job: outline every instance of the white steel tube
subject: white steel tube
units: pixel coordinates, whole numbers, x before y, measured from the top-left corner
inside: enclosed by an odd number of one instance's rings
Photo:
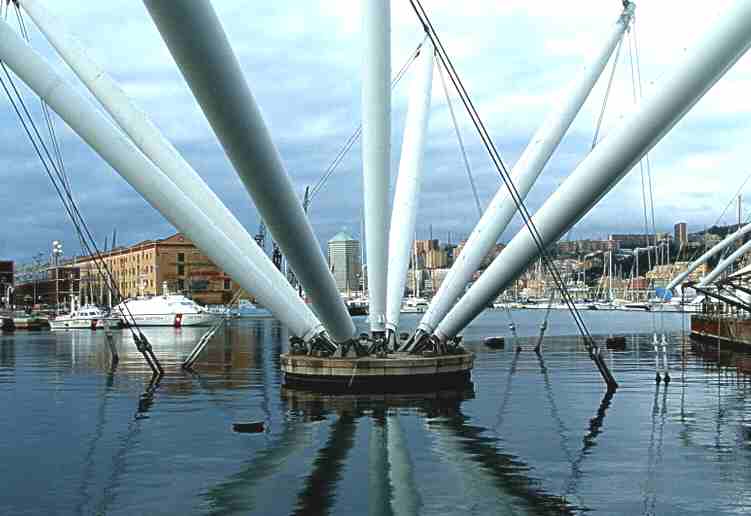
[[[666,80],[652,97],[643,101],[639,109],[594,149],[538,211],[533,218],[545,247],[556,241],[600,200],[683,116],[745,52],[751,43],[751,0],[743,0],[735,3]],[[433,332],[440,340],[455,336],[482,311],[497,294],[513,282],[539,254],[528,228],[523,228]]]
[[[223,233],[247,256],[251,257],[266,277],[273,278],[279,290],[286,291],[285,296],[290,299],[297,294],[288,282],[282,281],[282,277],[267,255],[262,251],[248,232],[198,174],[164,136],[143,111],[139,109],[114,80],[91,58],[83,45],[75,38],[64,30],[64,25],[59,16],[49,14],[38,0],[21,0],[21,5],[57,52],[132,141],[192,202],[202,210]]]
[[[299,337],[309,338],[323,331],[316,317],[298,297],[288,298],[276,287],[277,280],[266,276],[252,257],[245,256],[207,216],[175,186],[173,182],[139,151],[128,138],[115,127],[89,102],[85,99],[69,84],[65,82],[41,56],[27,45],[5,22],[0,24],[0,59],[32,90],[37,94],[86,142],[172,224],[182,232],[248,292],[254,295]]]
[[[666,290],[672,289],[683,282],[694,270],[704,263],[706,263],[710,258],[718,253],[743,236],[751,232],[751,224],[747,224],[725,238],[707,251],[688,266],[687,270],[679,274],[666,286]]]
[[[313,308],[333,341],[339,343],[349,340],[355,336],[355,326],[337,289],[319,244],[286,171],[220,22],[208,0],[192,0],[186,3],[163,0],[143,0],[160,33],[240,178],[253,199],[258,210],[310,300]]]
[[[751,249],[751,240],[749,240],[724,259],[720,261],[714,269],[698,282],[697,286],[701,287],[705,287],[714,282],[722,273],[724,271],[738,259]]]
[[[389,225],[389,253],[387,303],[387,327],[395,332],[399,323],[401,305],[408,271],[419,203],[419,195],[429,117],[434,60],[434,51],[431,41],[425,40],[417,64],[416,74],[412,83],[403,139],[400,162],[393,203],[391,220],[399,223]]]
[[[522,200],[526,197],[583,105],[606,66],[613,52],[628,26],[633,15],[634,3],[627,6],[608,36],[606,42],[587,65],[582,76],[574,81],[567,94],[536,132],[511,172],[511,178]],[[470,236],[461,253],[450,270],[417,327],[427,333],[432,332],[464,292],[465,287],[495,244],[518,210],[504,184],[499,189]]]
[[[388,231],[388,213],[390,173],[390,110],[391,106],[390,67],[390,0],[364,0],[362,4],[363,12],[362,143],[364,212],[366,243],[370,327],[372,332],[385,332],[386,314]]]

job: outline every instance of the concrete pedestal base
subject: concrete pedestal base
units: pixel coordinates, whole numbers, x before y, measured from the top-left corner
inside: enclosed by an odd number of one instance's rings
[[[380,393],[423,392],[458,387],[469,383],[475,355],[469,351],[460,354],[436,356],[424,356],[401,353],[389,354],[385,359],[371,356],[359,358],[325,358],[302,355],[282,354],[281,359],[281,368],[285,375],[285,386],[325,392],[369,392]]]

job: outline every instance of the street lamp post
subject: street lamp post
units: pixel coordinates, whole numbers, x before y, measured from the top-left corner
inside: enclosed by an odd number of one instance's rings
[[[52,242],[52,251],[55,274],[55,290],[56,294],[55,313],[57,316],[59,313],[59,258],[63,253],[62,243],[56,240]]]

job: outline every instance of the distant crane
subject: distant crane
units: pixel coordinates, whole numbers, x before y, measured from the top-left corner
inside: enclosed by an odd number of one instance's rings
[[[265,223],[262,219],[259,225],[258,233],[254,237],[254,239],[258,245],[263,251],[265,254],[266,250],[266,237],[267,231]]]

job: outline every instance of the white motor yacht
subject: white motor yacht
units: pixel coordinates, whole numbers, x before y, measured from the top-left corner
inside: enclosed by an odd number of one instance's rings
[[[193,326],[208,326],[224,316],[210,312],[192,300],[180,294],[171,294],[164,284],[162,296],[142,297],[125,300],[113,308],[113,313],[125,322],[134,320],[140,326],[168,326],[172,327]]]
[[[246,299],[239,299],[237,309],[234,313],[237,318],[263,318],[274,317],[268,309],[255,304]]]
[[[118,317],[112,316],[97,306],[90,304],[76,307],[74,301],[74,306],[70,313],[57,316],[53,319],[49,320],[51,330],[82,329],[94,330],[98,328],[103,328],[108,323],[113,327],[120,326],[121,322]]]
[[[403,313],[423,313],[427,311],[429,305],[428,301],[423,298],[419,297],[409,297],[403,300],[400,312]]]

